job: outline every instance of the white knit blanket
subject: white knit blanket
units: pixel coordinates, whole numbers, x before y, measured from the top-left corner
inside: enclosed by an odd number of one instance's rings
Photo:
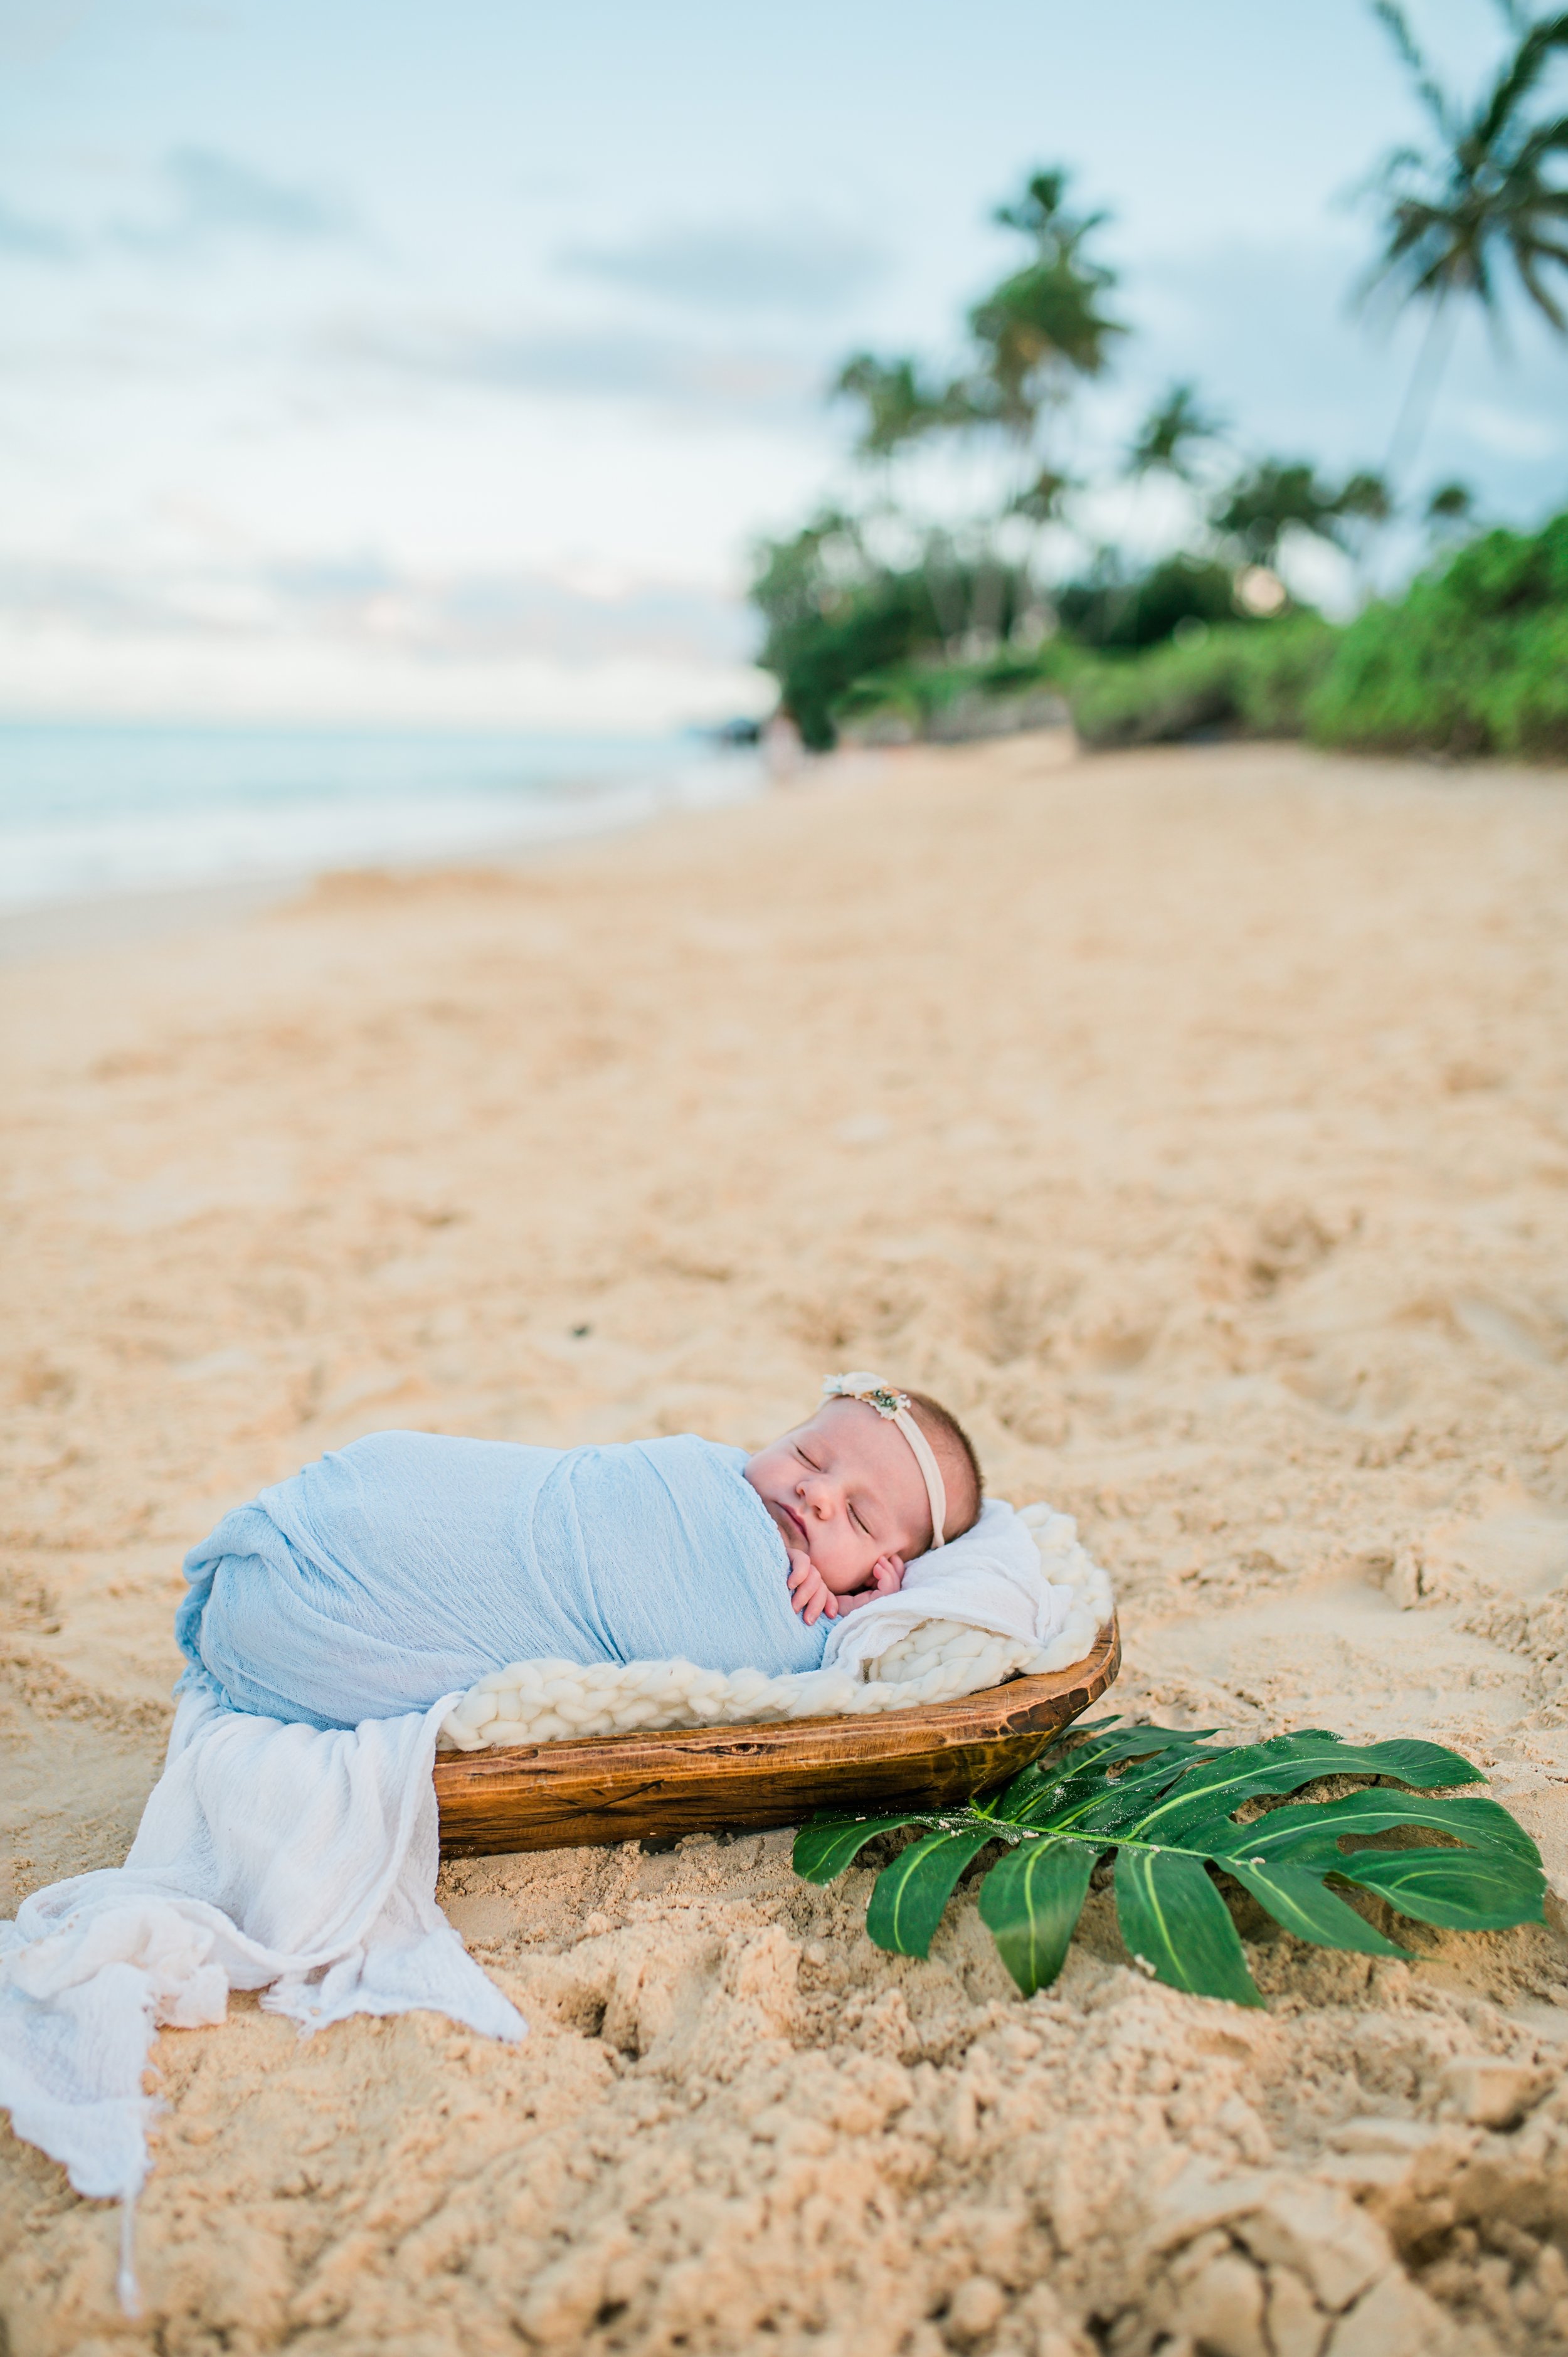
[[[989,1501],[972,1532],[910,1564],[901,1591],[865,1606],[835,1623],[822,1669],[773,1678],[750,1669],[725,1675],[681,1660],[585,1666],[561,1661],[518,1662],[481,1678],[446,1714],[439,1729],[442,1747],[468,1749],[650,1729],[895,1711],[950,1700],[999,1684],[1008,1677],[1066,1668],[1086,1656],[1113,1608],[1109,1578],[1079,1542],[1075,1521],[1039,1502],[1020,1510]]]

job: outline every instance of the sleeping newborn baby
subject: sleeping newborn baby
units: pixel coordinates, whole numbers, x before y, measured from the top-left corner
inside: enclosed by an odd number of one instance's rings
[[[230,1513],[189,1555],[175,1632],[190,1665],[180,1684],[204,1686],[240,1709],[326,1728],[424,1708],[513,1661],[626,1662],[678,1658],[726,1674],[752,1666],[771,1676],[819,1667],[833,1618],[901,1585],[906,1562],[970,1528],[981,1510],[979,1463],[960,1425],[938,1403],[858,1374],[831,1379],[816,1415],[754,1456],[691,1435],[564,1450],[409,1432],[377,1433],[330,1454]]]

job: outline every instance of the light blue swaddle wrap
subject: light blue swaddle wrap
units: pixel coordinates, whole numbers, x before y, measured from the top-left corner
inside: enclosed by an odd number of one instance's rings
[[[562,1450],[407,1432],[374,1434],[323,1458],[228,1515],[185,1560],[188,1589],[175,1620],[191,1683],[210,1681],[239,1709],[328,1728],[421,1709],[514,1660],[557,1659],[585,1664],[677,1658],[727,1674],[751,1666],[775,1675],[820,1667],[831,1621],[807,1629],[790,1607],[786,1548],[760,1497],[744,1479],[745,1452],[691,1436]]]

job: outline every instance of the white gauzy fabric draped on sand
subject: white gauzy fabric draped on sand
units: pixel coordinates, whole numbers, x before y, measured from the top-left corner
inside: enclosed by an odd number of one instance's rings
[[[0,2104],[10,2110],[16,2132],[63,2163],[77,2191],[125,2202],[121,2298],[134,2309],[129,2253],[132,2207],[148,2169],[146,2131],[158,2106],[142,2084],[156,2029],[221,2023],[230,1989],[265,1989],[262,2003],[310,2030],[351,2014],[435,2009],[497,2039],[521,2037],[522,2018],[470,1957],[435,1901],[439,1823],[432,1775],[437,1723],[451,1697],[427,1710],[331,1732],[225,1710],[204,1693],[181,1700],[166,1763],[124,1867],[84,1874],[34,1894],[0,1931]]]
[[[993,1501],[972,1532],[910,1565],[902,1588],[836,1623],[822,1669],[780,1675],[709,1673],[683,1661],[618,1663],[520,1663],[428,1707],[336,1730],[234,1711],[203,1689],[180,1700],[166,1763],[124,1867],[87,1873],[34,1894],[0,1931],[0,2100],[18,2134],[63,2163],[77,2191],[125,2203],[120,2291],[134,2310],[130,2238],[134,2202],[148,2171],[147,2128],[158,2106],[142,2083],[156,2029],[221,2022],[230,1989],[263,1989],[263,2005],[312,2030],[353,2014],[435,2009],[499,2040],[523,2036],[522,2018],[468,1956],[435,1900],[439,1825],[432,1773],[437,1739],[465,1749],[621,1730],[900,1709],[957,1697],[1017,1674],[1067,1667],[1085,1655],[1112,1609],[1109,1579],[1078,1542],[1075,1523],[1041,1504],[1016,1512]]]

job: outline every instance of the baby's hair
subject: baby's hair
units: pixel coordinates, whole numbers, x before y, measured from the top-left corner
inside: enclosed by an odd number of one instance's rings
[[[950,1522],[945,1534],[949,1540],[970,1529],[978,1519],[984,1491],[983,1475],[976,1449],[967,1433],[951,1412],[929,1394],[908,1389],[906,1394],[918,1421],[961,1455],[973,1480],[973,1507],[967,1519],[955,1528]]]

